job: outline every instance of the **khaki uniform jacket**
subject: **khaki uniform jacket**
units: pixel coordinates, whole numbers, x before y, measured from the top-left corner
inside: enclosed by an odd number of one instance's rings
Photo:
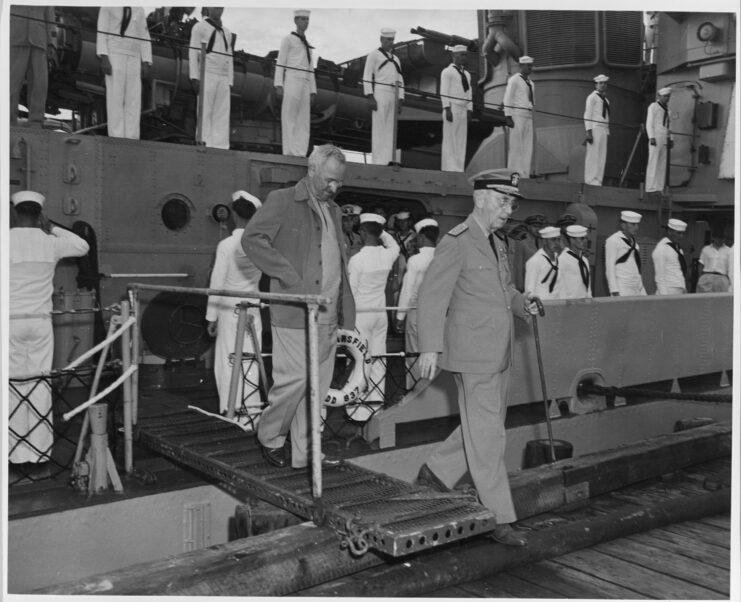
[[[485,234],[473,217],[469,216],[467,220],[447,233],[436,248],[435,255],[426,273],[418,295],[419,352],[443,352],[439,367],[452,372],[492,374],[510,367],[514,335],[513,314],[525,318],[524,297],[512,285],[508,261],[497,260]],[[496,238],[500,258],[506,257],[505,246]]]
[[[50,6],[28,6],[13,4],[10,10],[11,15],[11,21],[9,29],[11,46],[29,46],[47,50],[48,45],[53,43],[53,37],[55,17],[54,8]]]
[[[320,294],[322,279],[321,252],[321,217],[311,205],[306,181],[304,177],[295,186],[270,192],[265,203],[248,222],[242,237],[242,246],[247,257],[264,273],[270,277],[270,292],[285,294]],[[341,212],[335,202],[330,202],[330,210],[338,238],[342,269],[338,306],[338,323],[341,328],[353,329],[355,324],[355,306],[347,275],[347,261],[346,248],[342,241]],[[272,303],[270,307],[272,324],[279,327],[302,329],[307,325],[305,306]]]

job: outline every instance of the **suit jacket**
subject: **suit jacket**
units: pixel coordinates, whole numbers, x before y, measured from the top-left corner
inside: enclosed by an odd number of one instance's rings
[[[9,29],[11,41],[11,46],[29,46],[47,50],[48,45],[53,43],[53,37],[55,30],[55,19],[54,8],[50,6],[27,6],[14,4],[10,7],[11,21]]]
[[[270,277],[270,292],[285,294],[320,294],[322,279],[321,252],[321,217],[310,203],[306,178],[302,178],[295,186],[270,192],[265,203],[249,221],[242,236],[242,246],[247,257],[264,273]],[[353,329],[355,322],[355,306],[347,275],[347,256],[342,234],[340,209],[334,202],[330,202],[330,210],[338,238],[342,269],[338,307],[338,323],[342,328]],[[279,327],[303,329],[307,324],[305,306],[271,303],[270,308],[272,324]]]
[[[447,233],[436,248],[435,255],[426,273],[418,295],[418,324],[420,352],[442,352],[441,368],[454,372],[481,373],[495,373],[507,369],[511,362],[514,334],[513,315],[525,318],[524,296],[512,286],[508,260],[497,260],[484,231],[470,215],[467,220]],[[505,246],[497,240],[500,258],[506,258]]]

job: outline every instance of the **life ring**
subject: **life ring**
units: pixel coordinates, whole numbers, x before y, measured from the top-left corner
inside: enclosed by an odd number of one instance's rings
[[[344,348],[354,361],[354,367],[345,384],[341,389],[329,389],[323,405],[334,407],[339,407],[356,402],[367,389],[367,381],[365,371],[368,348],[366,343],[356,332],[340,329],[337,334],[337,345]]]

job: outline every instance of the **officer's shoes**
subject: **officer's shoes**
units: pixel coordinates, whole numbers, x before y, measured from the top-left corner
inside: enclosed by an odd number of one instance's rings
[[[491,539],[496,542],[506,545],[520,547],[527,545],[527,540],[520,536],[518,532],[514,530],[510,524],[500,524],[487,536]]]
[[[278,468],[285,468],[288,464],[288,460],[286,457],[285,451],[283,447],[277,448],[270,448],[260,444],[262,456],[268,464]]]

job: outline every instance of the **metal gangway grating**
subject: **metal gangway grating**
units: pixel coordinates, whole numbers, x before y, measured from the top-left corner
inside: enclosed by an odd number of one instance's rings
[[[176,461],[217,479],[233,491],[243,491],[300,516],[331,527],[339,533],[351,553],[359,555],[372,548],[393,556],[400,556],[481,534],[495,528],[495,516],[468,494],[454,492],[446,494],[434,492],[345,462],[323,469],[324,489],[320,508],[313,501],[310,469],[276,468],[265,463],[253,433],[243,431],[239,426],[190,410],[177,412],[140,418],[137,428],[138,439],[145,446]]]

